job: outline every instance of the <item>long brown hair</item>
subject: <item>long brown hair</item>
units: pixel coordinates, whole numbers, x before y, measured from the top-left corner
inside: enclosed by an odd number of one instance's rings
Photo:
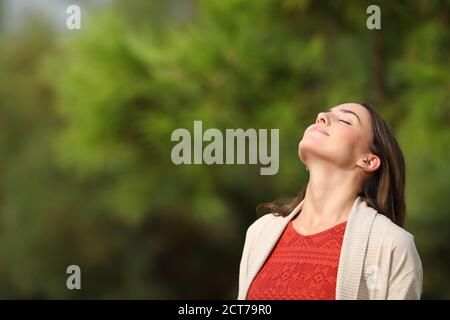
[[[360,104],[368,110],[371,116],[371,121],[373,132],[373,139],[370,146],[371,152],[380,158],[381,164],[377,171],[373,172],[364,184],[362,192],[358,194],[371,207],[380,213],[386,216],[399,226],[403,228],[406,214],[406,208],[404,192],[405,186],[405,162],[403,154],[397,141],[389,126],[387,124],[375,110],[373,106],[365,102]],[[294,199],[286,204],[280,204],[280,199],[270,203],[263,203],[257,206],[257,211],[259,215],[265,214],[269,212],[277,216],[287,216],[297,207],[304,198],[306,193],[306,185]]]

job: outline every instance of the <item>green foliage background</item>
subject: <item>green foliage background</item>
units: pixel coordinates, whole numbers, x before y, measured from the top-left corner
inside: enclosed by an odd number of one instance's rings
[[[100,9],[85,5],[81,31],[56,30],[37,16],[18,29],[0,33],[0,296],[6,298],[233,298],[237,296],[238,268],[246,227],[256,219],[255,205],[283,195],[295,195],[307,181],[306,173],[297,156],[297,145],[305,128],[323,108],[349,101],[369,101],[375,104],[395,131],[406,157],[407,177],[408,230],[414,234],[424,267],[424,298],[450,298],[450,238],[449,234],[450,132],[449,1],[392,1],[379,3],[382,14],[382,30],[374,31],[366,29],[366,7],[374,1],[246,0],[212,1],[139,1],[114,2]],[[171,132],[178,127],[193,130],[193,120],[203,120],[203,128],[280,128],[280,170],[276,176],[259,176],[259,166],[239,165],[203,165],[175,166],[171,161]],[[69,291],[66,287],[66,267],[75,263],[82,268],[82,291]]]

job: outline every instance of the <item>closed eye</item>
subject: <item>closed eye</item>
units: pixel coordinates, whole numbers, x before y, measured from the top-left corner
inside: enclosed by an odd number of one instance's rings
[[[347,121],[340,119],[339,121],[343,122],[349,125],[351,125],[351,123]]]

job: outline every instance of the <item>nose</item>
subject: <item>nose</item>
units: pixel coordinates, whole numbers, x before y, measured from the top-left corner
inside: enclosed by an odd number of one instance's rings
[[[330,121],[328,114],[324,112],[320,112],[317,117],[316,120],[316,124],[320,124],[329,125]]]

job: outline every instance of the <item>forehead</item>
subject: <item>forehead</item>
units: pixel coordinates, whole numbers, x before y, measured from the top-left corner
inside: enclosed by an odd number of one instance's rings
[[[342,109],[343,109],[355,112],[359,117],[363,126],[370,124],[370,114],[368,110],[363,106],[359,104],[355,103],[344,103],[331,108],[334,111],[338,111]]]

